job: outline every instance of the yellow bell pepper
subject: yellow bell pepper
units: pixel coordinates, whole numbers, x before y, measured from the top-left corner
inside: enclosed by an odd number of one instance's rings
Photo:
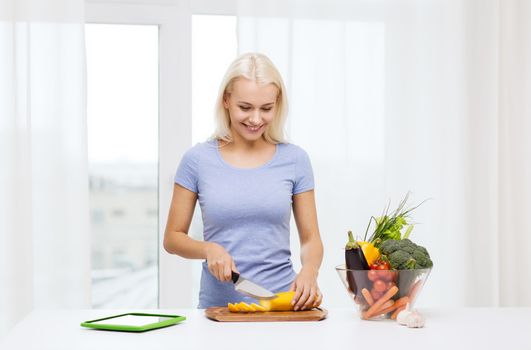
[[[289,291],[285,292],[281,292],[277,293],[277,298],[269,300],[259,300],[260,305],[268,311],[286,311],[293,310],[293,306],[291,303],[295,293],[294,291]]]
[[[235,305],[239,308],[239,311],[246,312],[252,312],[256,311],[252,306],[242,301],[243,302],[241,302]]]
[[[369,266],[371,266],[379,257],[380,259],[380,254],[379,249],[375,247],[372,243],[364,241],[359,241],[358,243],[360,246]]]
[[[291,303],[295,293],[294,291],[288,291],[286,292],[281,292],[277,293],[277,297],[275,299],[267,300],[260,300],[259,303],[260,305],[254,303],[248,304],[244,302],[234,303],[228,303],[228,308],[230,312],[255,312],[278,311],[292,311],[294,306]]]
[[[267,311],[264,307],[255,303],[252,303],[251,306],[252,307],[257,311],[263,312]]]
[[[237,304],[229,303],[228,304],[228,308],[230,312],[239,312],[239,308],[238,308]]]
[[[267,311],[264,307],[255,303],[248,304],[242,301],[243,302],[235,303],[228,303],[227,306],[230,312],[238,313],[238,312],[242,313],[253,312],[263,312]]]

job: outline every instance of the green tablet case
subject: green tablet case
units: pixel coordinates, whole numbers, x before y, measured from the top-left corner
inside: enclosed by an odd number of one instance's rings
[[[127,313],[83,322],[82,321],[81,326],[90,328],[106,330],[122,331],[135,332],[141,332],[154,329],[165,327],[176,324],[182,321],[186,320],[186,317],[177,315],[152,314],[144,313]],[[119,317],[128,315],[135,316],[154,316],[168,318],[168,319],[162,321],[156,322],[147,321],[145,322],[152,322],[141,325],[115,324],[111,322],[108,324],[100,321],[109,320]]]

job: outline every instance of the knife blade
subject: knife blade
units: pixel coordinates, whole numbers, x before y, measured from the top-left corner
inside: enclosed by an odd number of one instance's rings
[[[273,299],[277,297],[277,295],[263,287],[256,284],[246,279],[236,272],[232,271],[232,280],[235,285],[235,290],[239,292],[254,298],[259,299],[265,299],[263,300]]]

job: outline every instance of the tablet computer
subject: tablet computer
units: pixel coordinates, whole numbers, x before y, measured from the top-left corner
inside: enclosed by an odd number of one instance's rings
[[[144,313],[126,313],[88,321],[82,322],[80,326],[97,329],[120,331],[141,332],[153,329],[161,328],[176,324],[186,319],[186,317],[177,315],[154,314]]]

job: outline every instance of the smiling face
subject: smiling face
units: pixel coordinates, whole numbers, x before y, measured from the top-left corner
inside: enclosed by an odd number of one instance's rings
[[[230,117],[230,126],[234,139],[241,139],[248,142],[252,142],[260,140],[268,126],[273,120],[276,114],[277,108],[277,103],[278,89],[274,84],[259,85],[254,81],[242,78],[235,81],[232,86],[232,91],[224,97],[224,107],[228,110]]]

